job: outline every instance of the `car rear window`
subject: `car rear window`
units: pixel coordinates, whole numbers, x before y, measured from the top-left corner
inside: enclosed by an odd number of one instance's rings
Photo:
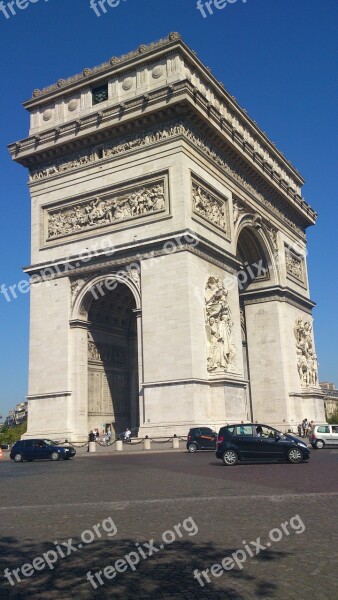
[[[201,435],[212,435],[213,433],[211,429],[209,428],[202,428],[200,429]]]

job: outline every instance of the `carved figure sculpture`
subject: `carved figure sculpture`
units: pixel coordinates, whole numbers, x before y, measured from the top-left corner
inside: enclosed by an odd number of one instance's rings
[[[297,317],[294,329],[294,332],[296,340],[297,364],[297,369],[302,385],[307,386],[318,386],[318,364],[317,357],[314,351],[312,332],[312,325],[310,321],[303,322],[302,317]]]
[[[223,283],[216,277],[209,277],[206,285],[205,296],[205,318],[208,341],[207,346],[207,368],[210,373],[223,373],[227,372],[236,373],[238,372],[234,364],[235,351],[235,347],[232,336],[232,329],[234,324],[231,317],[231,310],[228,301],[228,292],[225,288]]]
[[[199,214],[212,223],[225,231],[227,228],[226,217],[225,202],[211,194],[193,181],[193,205],[195,213]]]
[[[48,220],[48,240],[57,236],[73,233],[96,226],[104,225],[134,217],[140,216],[154,212],[164,211],[165,207],[165,200],[164,183],[145,186],[131,193],[118,196],[102,197],[97,197],[88,201],[82,202],[75,206],[62,208],[49,213]]]

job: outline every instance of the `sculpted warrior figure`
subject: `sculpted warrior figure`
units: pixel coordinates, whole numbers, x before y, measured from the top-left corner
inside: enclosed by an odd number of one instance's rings
[[[236,373],[237,371],[233,363],[235,355],[235,347],[232,336],[232,329],[234,324],[231,317],[231,310],[228,301],[228,292],[225,288],[223,283],[216,277],[209,277],[206,287],[205,294],[205,319],[208,339],[207,350],[207,368],[209,372],[229,372]]]
[[[314,386],[318,386],[318,364],[317,357],[314,351],[312,332],[312,325],[310,321],[303,322],[302,317],[297,317],[294,329],[294,333],[296,340],[297,366],[299,376],[302,384],[305,386],[313,385]]]

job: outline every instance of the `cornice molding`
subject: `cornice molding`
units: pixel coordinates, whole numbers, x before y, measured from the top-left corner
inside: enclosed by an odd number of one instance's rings
[[[38,284],[42,281],[47,281],[64,277],[87,276],[99,271],[108,273],[125,267],[131,264],[139,264],[141,261],[168,255],[168,245],[173,244],[176,252],[189,251],[231,274],[235,275],[241,264],[237,258],[201,237],[188,230],[183,230],[162,238],[152,239],[143,244],[139,240],[137,244],[138,253],[133,246],[126,248],[115,248],[113,259],[110,251],[98,256],[93,256],[90,261],[86,260],[85,264],[79,266],[79,257],[77,256],[52,262],[41,263],[28,266],[24,268],[24,272],[34,279],[33,285]],[[181,243],[177,240],[183,239],[189,235],[192,241]],[[198,240],[197,246],[192,239]],[[48,275],[44,274],[48,270]]]
[[[273,286],[256,290],[241,292],[241,298],[245,305],[276,301],[287,302],[304,311],[312,315],[312,310],[315,306],[315,302],[291,289],[291,288],[279,286]]]
[[[80,89],[89,91],[93,84],[110,77],[122,76],[125,69],[133,70],[150,66],[157,61],[176,55],[181,62],[177,75],[180,80],[174,79],[169,86],[163,86],[163,82],[159,78],[159,88],[149,90],[141,95],[142,102],[151,104],[163,87],[168,87],[167,94],[175,96],[181,83],[186,84],[196,108],[201,109],[212,119],[216,118],[230,127],[233,140],[243,149],[247,148],[253,156],[260,156],[263,167],[267,169],[272,176],[280,169],[285,175],[285,184],[290,185],[290,176],[298,189],[305,182],[300,174],[268,138],[266,135],[238,104],[235,98],[225,90],[223,84],[216,79],[208,68],[198,59],[196,55],[181,39],[179,34],[173,33],[166,38],[147,46],[142,45],[137,50],[91,69],[84,69],[82,73],[41,90],[35,90],[33,99],[24,104],[28,110],[42,108],[54,99],[75,93]],[[107,117],[112,117],[111,111],[118,111],[120,121],[121,111],[126,112],[141,98],[135,96],[115,105],[102,108],[98,104],[98,111],[81,117],[53,129],[53,144],[57,145],[65,133],[72,134],[67,125],[72,123],[78,138],[87,130],[94,115],[96,130],[104,125]],[[35,145],[39,146],[44,141],[45,130],[33,136]],[[17,148],[20,152],[27,140],[22,140]],[[176,98],[169,98],[169,103]]]

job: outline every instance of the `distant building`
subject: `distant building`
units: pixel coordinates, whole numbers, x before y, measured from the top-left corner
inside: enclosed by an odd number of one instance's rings
[[[328,418],[338,411],[338,391],[334,383],[328,382],[321,382],[320,385],[321,388],[324,393],[324,401],[326,417]]]
[[[22,402],[17,404],[14,410],[9,410],[8,415],[5,420],[5,425],[11,426],[15,426],[20,424],[26,420],[27,419],[28,411],[28,402]]]

